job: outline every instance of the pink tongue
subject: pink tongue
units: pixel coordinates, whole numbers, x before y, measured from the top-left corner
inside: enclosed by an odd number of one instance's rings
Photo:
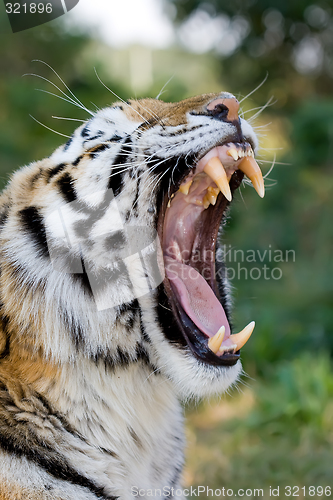
[[[201,331],[210,337],[214,335],[223,324],[226,330],[225,335],[225,339],[229,337],[230,333],[230,327],[224,310],[214,293],[205,280],[195,269],[187,265],[181,263],[169,257],[164,256],[166,273],[174,291],[183,308],[186,313]]]

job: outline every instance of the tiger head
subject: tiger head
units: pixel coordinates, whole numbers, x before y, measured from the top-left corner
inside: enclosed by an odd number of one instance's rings
[[[150,356],[155,359],[156,366],[172,380],[184,395],[203,395],[224,390],[238,378],[241,368],[240,349],[252,332],[255,323],[251,323],[239,334],[231,335],[229,289],[219,248],[220,227],[226,216],[233,192],[239,187],[245,173],[251,180],[260,196],[265,195],[261,172],[254,158],[258,145],[256,136],[251,126],[238,115],[239,102],[230,93],[200,95],[177,103],[166,103],[159,100],[147,99],[127,102],[104,112],[112,120],[113,113],[122,113],[125,127],[116,134],[125,138],[114,165],[114,173],[122,172],[121,189],[118,178],[114,184],[111,175],[109,185],[114,191],[120,207],[128,196],[128,190],[136,191],[137,195],[128,218],[130,226],[135,218],[138,223],[156,229],[161,252],[159,269],[163,279],[161,283],[153,279],[153,289],[139,298],[143,323],[152,341]],[[130,176],[135,177],[136,184],[130,183]],[[128,134],[129,123],[134,128]],[[119,118],[113,121],[119,125]]]
[[[55,346],[54,337],[67,328],[77,332],[76,343],[94,360],[102,355],[115,365],[145,359],[154,370],[164,375],[177,389],[181,397],[202,396],[224,391],[237,380],[241,372],[240,349],[253,331],[253,322],[238,334],[231,334],[229,288],[219,244],[221,230],[234,194],[246,174],[260,196],[264,196],[264,186],[260,168],[254,159],[258,146],[256,135],[248,122],[238,116],[239,104],[233,94],[223,93],[202,95],[174,103],[151,99],[134,100],[117,103],[98,112],[75,132],[66,145],[60,147],[48,159],[28,167],[13,178],[12,184],[20,193],[20,213],[7,236],[7,256],[16,254],[13,262],[23,260],[30,269],[36,291],[32,299],[37,301],[33,306],[48,318],[50,334],[43,336],[52,347],[43,346],[51,353]],[[27,257],[27,241],[18,239],[18,223],[27,231],[39,232],[39,239],[35,236],[35,261]],[[59,358],[72,351],[71,345],[59,340]],[[27,179],[34,177],[34,195],[26,195]],[[43,245],[51,264],[39,261]],[[37,298],[38,281],[46,298]],[[29,197],[29,209],[22,203],[22,197]],[[41,310],[43,301],[48,303],[46,312]],[[17,288],[16,301],[21,302]]]

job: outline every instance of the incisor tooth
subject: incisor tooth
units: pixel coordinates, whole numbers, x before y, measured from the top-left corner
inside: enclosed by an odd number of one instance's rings
[[[224,168],[221,162],[218,157],[213,157],[208,161],[203,170],[216,184],[227,199],[228,201],[232,201],[232,197],[227,176]]]
[[[219,188],[211,186],[210,186],[206,189],[215,196],[217,197],[220,191]]]
[[[250,337],[253,331],[255,326],[255,322],[253,321],[252,321],[240,332],[236,334],[230,335],[230,340],[237,346],[237,350],[241,349],[243,347]]]
[[[218,352],[221,345],[223,341],[225,333],[225,328],[226,327],[222,326],[221,327],[215,335],[209,339],[208,344],[208,346],[212,352],[213,351],[216,354]]]
[[[228,150],[227,153],[230,156],[236,161],[238,160],[238,153],[236,149],[234,148],[232,148]]]
[[[221,353],[228,351],[233,351],[237,350],[237,345],[235,344],[227,346],[225,346],[221,345],[220,350],[219,348],[219,352],[223,352]]]
[[[189,180],[186,184],[182,184],[179,188],[179,191],[186,195],[187,195],[191,186],[192,182],[192,180]]]
[[[241,162],[238,167],[242,172],[244,172],[251,181],[255,189],[261,198],[263,198],[265,193],[264,182],[261,170],[257,162],[253,157],[249,156],[244,158]]]
[[[203,198],[203,205],[206,210],[210,205],[211,203],[210,201],[208,191]]]
[[[215,205],[216,203],[219,192],[220,192],[218,188],[214,188],[210,186],[207,189],[207,195],[206,193],[207,199],[210,203],[210,204]]]

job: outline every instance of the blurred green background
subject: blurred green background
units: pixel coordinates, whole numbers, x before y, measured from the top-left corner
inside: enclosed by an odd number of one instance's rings
[[[172,42],[162,49],[139,43],[120,47],[107,45],[93,30],[65,23],[64,18],[17,34],[2,34],[0,48],[0,180],[3,187],[13,170],[36,159],[41,159],[67,139],[36,123],[29,115],[63,135],[70,135],[78,123],[53,117],[86,120],[86,112],[48,93],[63,94],[46,80],[24,74],[35,73],[66,90],[51,68],[33,59],[42,60],[52,67],[80,100],[91,110],[110,104],[115,98],[96,78],[94,67],[105,84],[122,98],[157,95],[166,83],[162,96],[163,100],[178,100],[198,93],[228,90],[241,100],[262,83],[257,90],[242,102],[244,116],[252,119],[260,137],[261,147],[259,155],[267,186],[266,196],[262,201],[250,186],[243,186],[235,198],[224,241],[234,294],[234,324],[237,331],[254,319],[257,325],[253,336],[241,354],[246,374],[241,384],[228,396],[187,407],[188,458],[184,478],[185,485],[206,485],[212,488],[264,488],[265,498],[269,498],[269,487],[333,485],[333,379],[331,359],[333,346],[333,183],[332,168],[333,146],[333,4],[305,0],[237,0],[230,2],[219,0],[164,0],[162,7],[174,33]],[[0,17],[0,33],[4,33],[6,19]],[[144,26],[149,21],[143,16],[137,20]],[[118,22],[126,27],[126,19],[120,18]],[[99,9],[97,1],[91,8]]]

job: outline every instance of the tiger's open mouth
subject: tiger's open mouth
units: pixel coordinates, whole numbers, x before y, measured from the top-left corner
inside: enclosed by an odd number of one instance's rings
[[[245,173],[260,196],[264,197],[264,183],[260,168],[255,160],[252,147],[249,142],[220,144],[208,151],[185,176],[177,183],[173,193],[169,193],[165,198],[160,218],[161,224],[164,262],[166,275],[164,285],[173,314],[176,319],[177,325],[188,346],[196,357],[205,363],[228,366],[235,364],[240,357],[240,348],[247,342],[254,328],[254,321],[246,326],[240,333],[232,335],[226,309],[221,302],[224,294],[222,278],[216,272],[216,247],[221,221],[232,198],[232,193],[240,184]]]

